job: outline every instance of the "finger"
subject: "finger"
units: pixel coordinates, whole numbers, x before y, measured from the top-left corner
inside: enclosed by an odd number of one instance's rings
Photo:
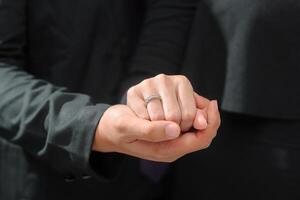
[[[194,93],[195,103],[196,101],[196,107],[199,109],[203,109],[207,108],[210,102],[211,101],[201,96],[196,93]]]
[[[180,128],[177,124],[173,122],[163,121],[153,121],[153,122],[136,117],[131,117],[126,119],[123,123],[124,123],[123,127],[127,127],[120,131],[127,137],[131,139],[129,140],[140,140],[154,142],[158,142],[170,140],[179,137],[180,133]]]
[[[189,137],[195,137],[195,139],[190,141],[192,142],[189,145],[190,148],[188,152],[193,152],[202,149],[208,148],[212,141],[215,137],[220,126],[221,121],[220,118],[220,114],[218,109],[218,105],[217,101],[211,101],[209,104],[207,111],[208,116],[207,123],[208,121],[207,128],[203,131],[199,131],[195,134],[191,134],[186,136]]]
[[[159,91],[160,96],[161,96],[163,108],[164,112],[165,120],[170,121],[177,122],[175,123],[180,124],[181,120],[181,113],[179,105],[177,98],[176,92],[176,88],[174,87],[169,87],[174,85],[171,80],[169,80],[166,78],[162,76],[156,83],[156,85]]]
[[[150,118],[151,121],[155,121],[164,120],[165,118],[163,109],[162,104],[160,100],[156,99],[157,100],[154,100],[150,102],[149,103],[147,107],[147,108]]]
[[[148,111],[145,105],[145,102],[141,93],[140,93],[138,88],[134,87],[135,88],[130,88],[127,93],[127,104],[138,117],[143,119],[150,120],[150,115],[149,117]]]
[[[220,117],[216,101],[212,101],[209,105],[208,110],[208,124],[207,128],[203,131],[185,133],[176,139],[159,143],[157,144],[152,144],[153,151],[154,151],[159,155],[163,155],[160,157],[179,157],[184,155],[188,153],[194,152],[203,149],[208,148],[215,136],[220,125]]]
[[[207,112],[204,110],[197,109],[197,113],[195,119],[193,123],[193,127],[198,130],[202,130],[206,129],[208,124],[207,119]]]
[[[221,123],[221,119],[219,110],[218,106],[218,102],[215,100],[214,100],[210,102],[209,105],[207,113],[208,115],[207,119],[208,121],[208,126],[211,128],[219,128],[219,127]]]
[[[178,86],[178,90],[177,97],[179,104],[181,112],[181,125],[180,123],[181,129],[184,133],[185,132],[191,129],[193,125],[194,120],[197,112],[195,101],[193,88],[192,88],[191,84],[187,81],[185,82],[181,82]]]
[[[163,109],[162,104],[160,99],[156,98],[152,100],[146,105],[148,114],[149,114],[150,120],[153,121],[165,120],[164,112]],[[145,99],[152,96],[152,95],[156,95],[158,92],[149,88],[149,89],[143,92],[144,94]],[[159,96],[158,94],[157,96]]]

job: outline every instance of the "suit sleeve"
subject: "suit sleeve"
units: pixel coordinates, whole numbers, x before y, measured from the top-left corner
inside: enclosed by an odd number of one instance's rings
[[[43,161],[60,172],[62,175],[73,176],[80,178],[87,175],[94,175],[104,180],[110,173],[101,173],[101,166],[97,168],[98,172],[90,166],[90,157],[92,144],[96,127],[102,115],[109,105],[101,104],[95,104],[89,96],[82,94],[71,93],[65,88],[55,86],[48,82],[41,80],[26,72],[26,56],[24,49],[26,49],[26,0],[2,0],[0,3],[0,109],[0,137],[5,139],[20,146],[29,154]]]
[[[188,34],[193,20],[197,5],[198,0],[145,0],[146,13],[141,32],[137,46],[129,63],[129,68],[126,80],[123,83],[121,91],[124,93],[131,86],[146,78],[152,77],[160,73],[173,74],[179,73],[184,56],[185,49],[188,38]]]

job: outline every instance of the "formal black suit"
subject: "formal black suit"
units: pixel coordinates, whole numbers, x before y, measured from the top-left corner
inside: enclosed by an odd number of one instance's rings
[[[71,0],[0,0],[0,169],[0,200],[28,199],[33,200],[56,199],[148,199],[153,195],[151,183],[141,175],[135,159],[131,158],[125,159],[120,175],[116,178],[122,159],[120,155],[110,155],[91,152],[91,146],[97,124],[102,114],[109,106],[103,103],[112,104],[118,102],[120,91],[124,91],[130,86],[146,77],[155,75],[161,72],[168,73],[177,73],[182,60],[186,36],[194,12],[195,0],[152,0],[146,1],[124,0],[89,0],[85,1]],[[126,77],[122,84],[122,77]]]
[[[296,0],[283,1],[279,0],[207,0],[199,3],[195,21],[191,35],[185,64],[182,73],[187,75],[191,80],[196,90],[202,95],[218,99],[222,107],[222,126],[217,137],[209,149],[184,157],[174,164],[166,181],[167,185],[164,199],[194,199],[205,200],[234,199],[300,199],[299,189],[300,179],[300,114],[300,83],[299,79],[300,65],[300,2]]]

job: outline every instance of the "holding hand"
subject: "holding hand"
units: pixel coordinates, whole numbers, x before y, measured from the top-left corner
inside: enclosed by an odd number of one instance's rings
[[[176,122],[180,127],[182,132],[186,132],[192,128],[197,112],[203,113],[202,115],[198,113],[197,121],[199,130],[207,128],[206,113],[198,110],[200,109],[196,107],[195,99],[198,95],[194,93],[193,88],[189,80],[185,77],[180,75],[174,76],[169,76],[161,74],[153,78],[147,79],[137,85],[130,88],[127,94],[127,105],[135,112],[138,117],[154,121],[163,120]]]
[[[111,106],[104,114],[98,125],[94,142],[93,150],[103,152],[118,152],[144,159],[163,162],[171,162],[189,153],[206,148],[210,145],[217,132],[220,125],[220,115],[218,109],[217,101],[210,101],[194,93],[191,85],[185,77],[181,76],[172,76],[161,75],[146,80],[130,89],[127,96],[128,106],[122,105]]]

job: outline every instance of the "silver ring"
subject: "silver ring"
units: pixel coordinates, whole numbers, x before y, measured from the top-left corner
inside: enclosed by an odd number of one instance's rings
[[[162,101],[161,96],[157,95],[153,95],[149,96],[143,100],[145,100],[145,106],[147,107],[150,102],[154,100],[158,100]]]

